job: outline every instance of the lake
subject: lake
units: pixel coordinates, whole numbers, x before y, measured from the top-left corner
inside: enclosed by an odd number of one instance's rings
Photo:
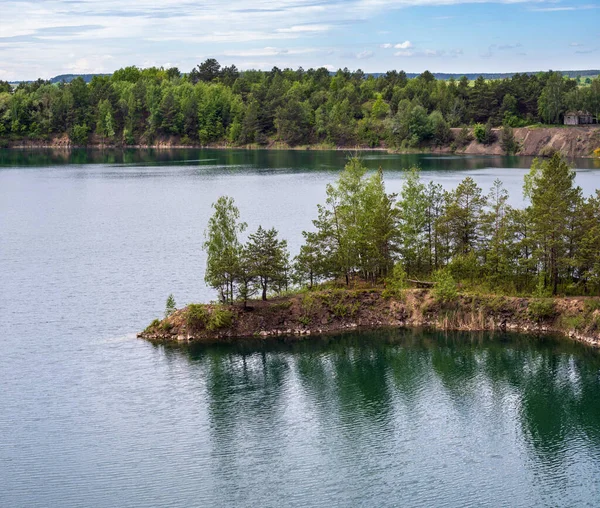
[[[174,293],[178,306],[216,297],[204,284],[203,232],[214,201],[223,193],[234,197],[249,228],[276,226],[295,253],[325,194],[325,184],[334,181],[348,154],[340,152],[209,150],[127,151],[0,151],[0,317],[6,326],[0,344],[0,507],[85,506],[483,506],[596,506],[600,504],[600,353],[565,340],[509,335],[440,334],[412,331],[365,332],[300,342],[249,343],[225,347],[161,347],[136,339],[135,334],[163,312],[167,294]],[[487,191],[496,176],[505,182],[512,204],[522,205],[522,180],[532,159],[516,157],[465,157],[366,152],[361,155],[369,169],[383,168],[388,191],[399,192],[404,168],[419,164],[424,178],[451,187],[470,175]],[[574,160],[578,181],[587,196],[600,186],[600,170],[592,160]]]

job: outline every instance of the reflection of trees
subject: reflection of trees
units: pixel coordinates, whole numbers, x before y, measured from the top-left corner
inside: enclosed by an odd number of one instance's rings
[[[294,386],[301,390],[317,418],[315,424],[327,429],[338,422],[345,428],[357,427],[368,429],[368,421],[383,424],[393,421],[395,400],[403,403],[407,409],[426,406],[431,395],[432,381],[438,382],[464,417],[475,409],[471,405],[484,385],[490,394],[491,415],[508,410],[508,396],[519,403],[520,426],[527,445],[542,460],[554,463],[564,460],[561,453],[570,446],[567,441],[575,435],[600,447],[600,355],[581,346],[564,341],[516,336],[485,337],[478,335],[388,331],[353,334],[320,340],[314,338],[289,344],[274,342],[212,348],[188,349],[188,358],[201,369],[206,381],[209,409],[213,424],[231,429],[243,426],[248,418],[266,418],[276,429],[278,416],[289,401],[284,396],[287,387]]]

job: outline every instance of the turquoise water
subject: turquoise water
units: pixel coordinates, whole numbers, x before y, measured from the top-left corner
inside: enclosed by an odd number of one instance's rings
[[[212,202],[221,194],[233,195],[250,227],[274,225],[296,250],[328,183],[343,163],[345,153],[190,151],[68,154],[0,151],[0,318],[5,325],[0,344],[0,507],[88,506],[598,506],[600,502],[600,354],[568,341],[519,336],[440,335],[415,331],[367,332],[300,342],[245,343],[236,347],[157,347],[135,338],[134,334],[162,313],[167,295],[173,291],[178,305],[215,298],[203,283],[202,235]],[[498,175],[505,181],[514,202],[518,202],[527,160],[521,158],[404,156],[370,153],[362,155],[371,169],[383,165],[389,191],[400,190],[403,167],[420,162],[424,177],[452,186],[469,174],[485,188]],[[589,194],[600,184],[600,172],[588,161],[576,161],[578,181]]]

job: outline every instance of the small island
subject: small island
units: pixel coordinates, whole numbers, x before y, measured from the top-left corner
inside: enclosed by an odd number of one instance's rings
[[[591,345],[600,346],[600,193],[587,197],[574,183],[575,173],[559,153],[544,161],[534,160],[523,186],[528,206],[521,210],[508,205],[508,194],[498,179],[487,194],[468,176],[453,191],[445,190],[434,182],[423,184],[418,167],[407,170],[400,195],[386,193],[382,170],[369,175],[358,157],[351,157],[336,183],[326,186],[326,202],[318,207],[313,231],[303,231],[305,242],[297,256],[291,261],[286,241],[278,238],[278,231],[260,226],[243,244],[240,238],[247,228],[232,198],[223,196],[213,204],[214,212],[206,227],[204,248],[207,252],[206,283],[217,291],[218,303],[189,305],[177,311],[173,295],[168,297],[164,320],[155,319],[139,336],[152,341],[197,342],[207,343],[229,341],[245,338],[292,337],[322,334],[354,329],[409,326],[453,330],[490,330],[564,334]]]

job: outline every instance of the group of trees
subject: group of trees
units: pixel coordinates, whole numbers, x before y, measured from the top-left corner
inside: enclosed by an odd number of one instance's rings
[[[598,116],[600,112],[600,77],[583,86],[557,72],[515,75],[511,78],[487,81],[481,77],[471,83],[465,76],[459,80],[437,80],[428,70],[410,80],[403,71],[392,71],[376,76],[344,69],[332,74],[326,68],[304,70],[280,69],[239,72],[235,66],[222,68],[216,60],[209,59],[185,75],[176,68],[122,68],[110,76],[94,76],[89,85],[80,77],[68,83],[53,84],[43,80],[20,84],[13,90],[8,83],[0,82],[0,137],[45,137],[67,133],[75,144],[86,145],[94,133],[101,142],[122,144],[153,143],[158,137],[179,136],[184,144],[200,143],[263,144],[276,139],[292,145],[326,142],[339,145],[392,146],[417,146],[421,144],[447,144],[453,139],[449,128],[475,124],[504,125],[515,127],[538,122],[559,123],[566,109],[585,109]]]
[[[286,240],[277,239],[277,231],[273,228],[266,230],[260,226],[255,233],[250,234],[246,245],[240,242],[239,235],[247,229],[246,223],[239,221],[240,214],[231,197],[222,196],[213,205],[214,213],[210,219],[205,234],[205,242],[203,246],[207,253],[207,265],[205,275],[205,282],[218,291],[220,300],[225,303],[231,303],[238,298],[246,302],[260,290],[263,301],[266,300],[269,290],[278,292],[287,288],[289,278],[288,274],[290,266]]]
[[[487,196],[471,177],[466,177],[454,190],[444,190],[438,183],[422,183],[418,168],[408,169],[400,195],[386,193],[382,171],[370,174],[357,158],[351,159],[335,184],[328,185],[326,203],[319,205],[313,231],[303,232],[305,242],[290,267],[285,242],[277,239],[277,231],[271,230],[269,234],[260,228],[243,247],[237,238],[246,225],[238,223],[239,213],[230,198],[219,198],[207,230],[208,263],[206,281],[218,290],[222,300],[230,302],[237,298],[248,299],[253,280],[267,281],[261,287],[265,299],[269,290],[278,291],[287,286],[288,282],[310,287],[321,281],[332,279],[348,282],[356,276],[375,283],[407,276],[415,279],[454,280],[483,287],[487,290],[512,293],[595,294],[600,293],[600,191],[586,198],[574,183],[574,172],[559,154],[546,160],[534,162],[524,184],[524,192],[529,204],[523,210],[508,205],[508,192],[497,179]]]

